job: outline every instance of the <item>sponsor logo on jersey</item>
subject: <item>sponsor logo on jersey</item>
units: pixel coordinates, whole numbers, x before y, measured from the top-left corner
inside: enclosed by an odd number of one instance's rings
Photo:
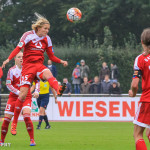
[[[11,80],[6,80],[6,84],[11,84]]]
[[[24,46],[23,45],[23,42],[19,42],[18,45],[20,47]]]

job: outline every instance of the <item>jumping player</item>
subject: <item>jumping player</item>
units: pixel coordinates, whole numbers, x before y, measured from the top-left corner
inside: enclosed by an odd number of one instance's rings
[[[32,25],[32,31],[29,31],[23,34],[18,45],[12,52],[8,58],[8,59],[4,61],[2,67],[6,67],[4,66],[23,48],[24,48],[23,55],[23,59],[22,70],[21,74],[22,74],[21,84],[19,96],[16,102],[16,106],[14,111],[14,116],[13,125],[14,133],[16,130],[16,126],[18,119],[18,117],[22,108],[22,105],[26,98],[29,89],[32,82],[35,78],[37,76],[40,80],[44,80],[49,82],[50,86],[56,91],[58,95],[62,94],[64,88],[62,87],[59,88],[58,81],[53,76],[51,72],[47,67],[43,65],[44,57],[45,50],[50,60],[54,62],[63,64],[64,66],[68,65],[67,61],[64,61],[54,56],[51,39],[50,38],[47,34],[48,34],[50,28],[50,24],[48,20],[42,16],[36,13],[37,19]],[[19,108],[19,109],[15,109],[17,108]]]
[[[20,52],[16,55],[15,60],[15,66],[11,67],[8,72],[6,81],[6,85],[7,87],[10,91],[9,98],[7,102],[7,104],[5,110],[5,115],[3,123],[1,127],[1,136],[0,145],[2,145],[4,143],[5,137],[7,133],[9,124],[14,114],[15,104],[17,99],[20,92],[20,83],[21,67],[22,67],[21,65],[23,61],[22,56],[23,58],[23,54],[24,53]],[[30,90],[29,91],[27,95],[26,100],[23,104],[22,110],[23,112],[23,116],[26,126],[28,133],[30,137],[30,146],[34,146],[36,145],[34,141],[34,131],[33,124],[30,118],[31,108],[31,100],[32,96]]]
[[[146,128],[150,128],[150,28],[145,28],[147,29],[144,29],[141,35],[141,41],[144,52],[135,58],[133,79],[131,83],[131,88],[129,91],[129,96],[131,97],[135,97],[138,89],[138,85],[141,77],[142,77],[142,95],[141,95],[139,107],[136,114],[133,122],[134,124],[134,138],[136,146],[136,150],[147,150],[147,148],[145,142],[143,138],[143,133],[145,129]]]

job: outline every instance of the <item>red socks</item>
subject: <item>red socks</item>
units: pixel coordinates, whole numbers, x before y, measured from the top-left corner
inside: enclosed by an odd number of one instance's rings
[[[5,137],[8,131],[8,127],[11,120],[10,118],[6,117],[5,116],[3,123],[1,127],[1,139],[4,144]]]
[[[24,114],[23,115],[24,119],[28,133],[30,137],[30,141],[32,139],[34,139],[34,133],[33,124],[30,118],[30,114],[26,113]]]
[[[58,83],[58,82],[55,77],[52,77],[48,79],[49,85],[57,91],[58,91],[59,86]]]
[[[136,141],[136,150],[147,150],[147,149],[144,139],[138,139],[140,140]]]
[[[14,116],[13,123],[16,124],[17,124],[19,115],[22,109],[23,103],[25,101],[22,101],[18,98],[15,105]]]

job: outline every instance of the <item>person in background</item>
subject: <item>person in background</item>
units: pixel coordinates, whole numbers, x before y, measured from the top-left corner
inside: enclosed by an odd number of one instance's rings
[[[100,80],[102,83],[103,79],[104,81],[105,75],[110,75],[110,71],[108,67],[106,62],[103,62],[102,65],[102,67],[99,74],[99,82]]]
[[[83,81],[85,81],[81,84],[80,93],[83,94],[90,94],[90,88],[91,84],[89,83],[88,82],[88,77],[84,77]]]
[[[111,80],[110,82],[109,75],[105,75],[105,77],[102,83],[101,82],[102,94],[110,94]]]
[[[115,81],[113,81],[110,87],[110,94],[121,94],[121,90],[119,86],[119,83]]]
[[[55,78],[57,77],[57,70],[55,65],[53,65],[51,60],[49,58],[47,68],[50,70]]]
[[[45,129],[50,129],[51,127],[48,121],[48,118],[46,113],[46,109],[48,105],[49,101],[49,89],[50,87],[53,94],[55,99],[55,103],[57,103],[57,97],[56,93],[49,85],[49,83],[47,82],[37,81],[39,82],[35,84],[34,81],[32,86],[31,88],[31,92],[33,92],[35,88],[36,89],[39,89],[39,91],[37,90],[35,90],[34,94],[34,97],[37,97],[37,102],[39,110],[39,122],[36,129],[40,129],[41,127],[42,121],[44,120],[46,124]]]
[[[111,63],[111,69],[110,74],[110,78],[112,82],[115,81],[117,82],[118,81],[119,73],[118,68],[116,64]]]
[[[82,59],[80,62],[81,64],[80,68],[81,76],[81,83],[83,83],[83,79],[84,77],[88,77],[89,73],[90,73],[90,69],[89,69],[88,65],[85,64],[85,60]]]
[[[72,74],[73,79],[72,83],[74,86],[74,90],[75,94],[80,94],[80,86],[81,82],[80,75],[80,63],[78,63],[80,62],[76,63],[76,66],[73,71]]]
[[[94,77],[94,82],[91,84],[90,89],[90,93],[93,94],[100,94],[101,92],[101,83],[99,81],[99,77],[97,76]]]
[[[69,83],[67,78],[64,78],[63,81],[64,84],[66,84],[66,88],[63,93],[66,94],[71,95],[72,91],[72,88],[71,83]]]

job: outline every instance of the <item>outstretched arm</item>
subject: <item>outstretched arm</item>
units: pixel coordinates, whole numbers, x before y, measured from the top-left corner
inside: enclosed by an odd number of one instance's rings
[[[60,63],[64,65],[64,66],[68,66],[68,62],[66,61],[64,61],[60,59],[55,56],[53,51],[52,50],[52,46],[51,46],[47,48],[46,52],[50,60],[51,60],[56,63]]]
[[[22,47],[17,46],[11,53],[8,58],[8,59],[5,60],[2,65],[2,68],[5,68],[5,66],[8,62],[9,63],[10,60],[12,59],[21,51]]]

